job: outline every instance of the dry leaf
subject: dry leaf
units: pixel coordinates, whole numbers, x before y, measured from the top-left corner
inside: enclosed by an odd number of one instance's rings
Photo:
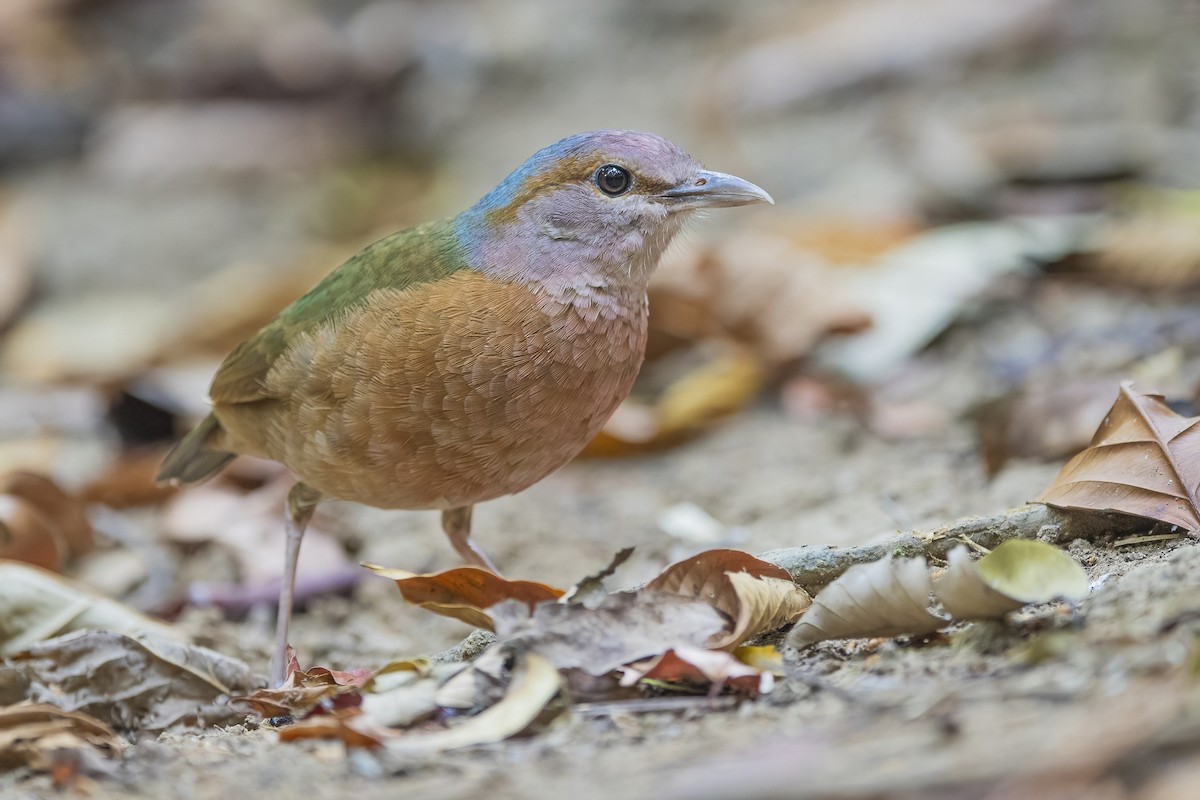
[[[1129,382],[1121,384],[1118,398],[1096,432],[1090,445],[1067,463],[1053,482],[1035,501],[1059,508],[1115,512],[1143,517],[1179,526],[1191,532],[1200,531],[1200,507],[1195,489],[1200,482],[1200,417],[1184,418],[1170,409],[1161,395],[1135,392]]]
[[[726,113],[732,110],[744,113],[765,113],[868,82],[924,71],[935,72],[987,52],[1014,52],[1051,24],[1059,0],[1021,0],[1004,4],[958,2],[954,0],[887,0],[863,4],[836,4],[832,14],[798,32],[775,36],[740,54],[733,62],[723,65],[716,86],[705,85],[705,90]]]
[[[645,588],[702,600],[711,604],[732,620],[732,628],[708,644],[715,648],[731,648],[750,638],[779,628],[795,620],[812,602],[807,593],[793,582],[786,570],[740,551],[724,549],[707,551],[667,567],[660,575],[648,583]]]
[[[508,601],[491,609],[500,643],[521,651],[534,651],[549,659],[557,669],[580,669],[594,676],[603,675],[625,664],[660,654],[673,647],[689,645],[703,648],[711,639],[726,634],[728,619],[706,601],[643,589],[639,591],[613,593],[593,609],[580,604],[544,603],[534,608],[532,615],[520,603]]]
[[[368,748],[378,746],[396,733],[381,725],[358,708],[345,708],[332,711],[326,714],[314,715],[279,729],[279,741],[286,742],[310,739],[339,740],[348,748]]]
[[[1193,190],[1155,190],[1133,191],[1125,198],[1129,213],[1116,215],[1104,221],[1095,234],[1089,258],[1079,260],[1080,266],[1101,276],[1135,286],[1156,289],[1187,288],[1200,284],[1200,193]]]
[[[23,702],[18,704],[0,708],[0,770],[22,767],[43,771],[51,769],[63,751],[89,751],[104,757],[112,757],[120,754],[124,744],[108,725],[84,713],[63,710],[53,705]]]
[[[853,566],[817,596],[810,611],[802,616],[788,636],[787,645],[797,650],[824,639],[930,633],[955,620],[999,618],[1013,609],[1059,597],[1074,599],[1086,595],[1090,584],[1082,567],[1066,553],[1041,541],[1012,540],[1004,543],[978,561],[972,561],[964,544],[951,551],[947,569],[932,579],[923,557],[895,560],[891,558]],[[934,598],[947,613],[943,615],[932,610]]]
[[[949,225],[926,232],[890,252],[872,266],[852,273],[851,295],[872,318],[872,327],[861,333],[824,342],[817,355],[820,365],[864,383],[873,383],[892,375],[958,317],[963,308],[1002,275],[1029,271],[1034,263],[1056,260],[1077,249],[1088,229],[1089,221],[1067,217]]]
[[[932,632],[947,624],[949,620],[929,612],[931,585],[924,558],[893,560],[890,556],[880,561],[853,566],[816,596],[810,609],[801,617],[787,638],[788,647],[799,649],[824,639],[866,636],[890,636]]]
[[[973,409],[970,415],[975,423],[977,439],[987,472],[992,476],[997,475],[1010,458],[1060,459],[1075,453],[1086,445],[1110,405],[1112,387],[1116,381],[1108,378],[1089,378],[1065,381],[1058,378],[1050,385],[1024,385],[1017,391],[987,402]]]
[[[56,525],[30,503],[18,497],[0,494],[0,558],[26,563],[46,570],[58,572],[65,563],[67,555],[67,545]]]
[[[462,662],[433,664],[423,659],[394,662],[377,671],[363,689],[362,710],[375,722],[388,727],[406,727],[434,715],[439,709],[438,693],[441,686],[471,666]]]
[[[434,574],[421,575],[364,563],[363,566],[380,576],[395,580],[405,600],[429,611],[463,621],[471,625],[495,631],[492,618],[484,611],[506,600],[520,601],[531,613],[538,604],[553,602],[563,595],[562,590],[531,581],[510,581],[489,571],[474,567],[461,567]]]
[[[848,293],[843,271],[830,267],[828,258],[788,224],[777,232],[756,230],[722,238],[716,245],[681,248],[668,254],[656,272],[650,289],[651,333],[689,341],[720,339],[736,343],[767,365],[780,365],[808,355],[816,344],[832,333],[860,330],[871,323],[868,315]]]
[[[152,635],[133,637],[105,631],[81,631],[37,644],[25,651],[9,656],[0,668],[0,704],[27,698],[71,711],[83,711],[123,731],[157,732],[182,727],[194,728],[239,721],[245,716],[227,703],[230,696],[246,694],[265,682],[244,663],[207,649]]]
[[[682,646],[670,650],[648,662],[626,668],[620,684],[628,686],[640,681],[652,680],[669,683],[679,683],[702,687],[711,687],[710,691],[715,694],[726,688],[738,693],[753,696],[769,693],[775,684],[772,672],[761,670],[740,660],[728,652]]]
[[[18,497],[30,503],[51,520],[64,539],[71,559],[92,551],[95,547],[91,525],[88,519],[85,499],[63,490],[50,476],[25,470],[16,470],[0,477],[0,494]]]
[[[389,751],[407,754],[433,753],[470,746],[499,742],[516,735],[528,728],[541,716],[562,688],[562,678],[552,663],[537,653],[530,652],[519,656],[508,691],[500,701],[484,711],[445,731],[422,735],[415,734],[392,739],[385,743]]]
[[[25,564],[9,561],[0,561],[0,658],[31,647],[36,643],[66,632],[90,628],[132,634],[148,633],[168,638],[179,638],[180,634],[167,624],[146,616],[116,601],[98,594],[89,588],[47,571]]]
[[[361,669],[347,672],[330,670],[323,667],[314,667],[307,671],[300,670],[294,650],[289,645],[287,671],[284,683],[279,687],[259,689],[249,696],[236,698],[237,702],[248,704],[260,717],[293,716],[299,718],[307,715],[319,706],[327,710],[341,709],[360,706],[361,702],[361,688],[372,678],[369,670]]]
[[[933,578],[933,592],[951,618],[958,620],[995,618],[1026,604],[1046,602],[1056,598],[1079,599],[1088,593],[1090,582],[1082,566],[1066,552],[1040,541],[1024,540],[1011,540],[1003,543],[977,561],[972,560],[965,546],[957,547],[949,553],[947,570]]]
[[[701,432],[713,424],[747,407],[756,399],[768,376],[764,366],[757,357],[743,351],[731,351],[707,360],[668,385],[649,406],[641,400],[628,399],[620,406],[601,431],[585,448],[582,455],[586,457],[612,457],[652,451],[676,445]]]

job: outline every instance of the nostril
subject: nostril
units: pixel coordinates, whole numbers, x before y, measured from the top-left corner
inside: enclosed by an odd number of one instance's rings
[[[706,185],[708,179],[701,177],[696,180],[695,185],[698,187]]]

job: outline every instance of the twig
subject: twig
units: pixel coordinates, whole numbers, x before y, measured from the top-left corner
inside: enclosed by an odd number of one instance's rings
[[[844,548],[809,546],[773,550],[759,554],[759,558],[783,567],[801,587],[812,593],[830,583],[852,566],[877,561],[889,555],[900,557],[922,556],[933,559],[944,559],[953,548],[963,542],[989,550],[1010,539],[1038,539],[1056,544],[1064,544],[1076,539],[1090,540],[1112,535],[1147,534],[1157,525],[1153,521],[1128,515],[1075,512],[1070,513],[1041,504],[1029,504],[989,517],[969,517],[929,531],[907,532],[880,543]]]

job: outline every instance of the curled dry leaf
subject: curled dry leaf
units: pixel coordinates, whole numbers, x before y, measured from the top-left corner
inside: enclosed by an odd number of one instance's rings
[[[362,710],[379,724],[389,727],[406,727],[434,715],[439,708],[438,693],[443,685],[472,666],[462,662],[434,664],[423,659],[394,662],[377,671],[363,689]]]
[[[248,693],[265,682],[244,663],[204,648],[152,635],[130,636],[104,631],[80,631],[40,643],[27,650],[10,656],[0,667],[0,704],[27,698],[66,710],[85,712],[122,731],[158,732],[170,729],[203,727],[242,720],[244,715],[229,705],[229,697]]]
[[[519,601],[531,613],[538,604],[553,602],[563,595],[562,590],[539,583],[528,581],[511,581],[486,570],[474,567],[461,567],[434,574],[420,575],[401,570],[384,568],[378,565],[364,563],[363,566],[378,575],[394,580],[405,600],[431,612],[454,618],[487,630],[495,630],[492,618],[485,610],[507,600]]]
[[[63,751],[84,751],[106,757],[119,755],[124,745],[110,726],[84,713],[64,710],[49,704],[23,702],[15,705],[0,708],[0,770],[23,767],[44,771],[52,768]]]
[[[707,551],[667,567],[661,574],[646,585],[646,589],[703,600],[726,615],[731,621],[732,627],[708,644],[716,648],[732,648],[753,637],[779,628],[795,620],[812,602],[807,593],[793,582],[786,570],[737,550],[717,549]]]
[[[890,636],[931,632],[947,624],[949,620],[929,612],[931,585],[924,558],[894,560],[889,557],[873,563],[853,566],[816,596],[810,609],[801,617],[787,638],[788,647],[799,649],[825,639],[864,636]]]
[[[951,550],[948,569],[931,579],[924,557],[896,560],[889,557],[875,562],[853,566],[816,597],[811,608],[797,623],[787,638],[787,646],[798,650],[825,639],[931,633],[954,620],[998,618],[1029,603],[1044,602],[1057,597],[1078,598],[1086,594],[1090,585],[1082,567],[1065,552],[1039,541],[1011,540],[1002,544],[977,562],[972,561],[964,545]],[[936,599],[947,614],[934,612],[931,600]]]
[[[36,643],[67,632],[90,628],[132,634],[148,633],[167,638],[179,638],[180,634],[169,625],[146,616],[118,602],[103,596],[80,584],[36,567],[11,561],[0,561],[0,657],[7,656],[30,647]]]
[[[1117,399],[1097,430],[1089,446],[1069,461],[1051,484],[1036,500],[1056,508],[1115,512],[1144,517],[1178,526],[1192,532],[1200,532],[1200,505],[1197,501],[1197,488],[1200,478],[1200,417],[1186,418],[1171,411],[1160,394],[1136,392],[1128,382],[1121,385]]]
[[[50,476],[25,470],[15,470],[0,477],[0,495],[8,495],[20,498],[31,504],[50,519],[65,540],[70,557],[74,558],[92,551],[95,545],[84,499],[63,489]]]
[[[372,678],[369,670],[336,671],[321,667],[315,667],[305,671],[299,669],[294,650],[289,646],[287,673],[283,684],[276,688],[260,688],[251,695],[235,699],[249,706],[261,717],[289,716],[304,717],[319,706],[327,710],[341,709],[360,706],[362,699],[360,689]]]
[[[0,494],[0,558],[26,563],[44,569],[57,572],[66,561],[66,543],[57,527],[40,510],[21,498]]]
[[[585,448],[582,455],[588,457],[613,457],[653,451],[680,444],[717,422],[749,406],[757,397],[769,376],[759,358],[744,351],[736,350],[712,357],[667,385],[651,404],[631,399],[625,401],[601,431]]]
[[[389,740],[385,745],[389,751],[405,754],[425,754],[502,741],[528,729],[548,711],[552,711],[551,703],[562,688],[563,680],[555,666],[547,659],[533,651],[519,656],[508,691],[499,702],[482,712],[447,730],[423,735],[412,734]]]
[[[752,696],[769,693],[774,685],[774,675],[769,671],[765,671],[744,662],[728,652],[684,646],[667,650],[662,655],[644,663],[627,667],[621,681],[621,685],[631,685],[636,682],[652,680],[668,683],[677,683],[708,688],[713,695],[726,688],[736,693]]]
[[[1056,598],[1077,599],[1089,593],[1090,581],[1082,566],[1065,551],[1039,541],[1014,539],[1003,543],[977,561],[972,561],[965,547],[957,547],[948,554],[949,567],[933,579],[933,592],[951,617],[958,620],[992,618],[1027,604],[1047,602]]]

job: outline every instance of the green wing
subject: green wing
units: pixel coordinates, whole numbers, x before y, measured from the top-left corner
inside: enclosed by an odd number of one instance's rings
[[[210,397],[215,404],[249,403],[265,399],[264,381],[273,364],[287,349],[298,334],[314,330],[362,302],[375,290],[389,288],[401,289],[443,278],[466,266],[461,246],[456,238],[453,220],[442,220],[388,236],[368,246],[332,272],[305,295],[284,309],[255,335],[238,346],[221,364],[210,388]]]

